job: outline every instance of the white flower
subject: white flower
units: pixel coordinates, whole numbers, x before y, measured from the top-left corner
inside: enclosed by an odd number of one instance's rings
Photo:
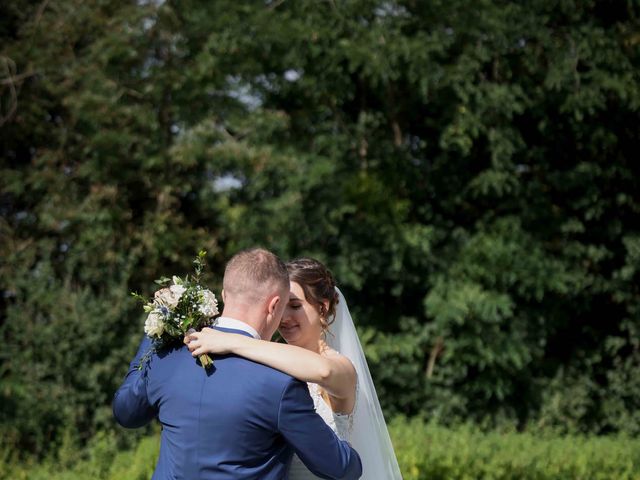
[[[169,287],[170,290],[173,295],[179,300],[179,299],[186,290],[186,288],[182,285],[178,284],[174,284]],[[177,300],[176,303],[177,305]]]
[[[144,330],[147,335],[151,337],[160,337],[164,330],[163,316],[161,312],[157,310],[152,310],[154,311],[150,312],[145,322]]]
[[[214,294],[210,290],[206,289],[201,292],[199,310],[205,317],[213,317],[219,313],[217,300]]]
[[[181,297],[185,290],[183,286],[173,285],[168,288],[163,288],[155,292],[154,297],[154,302],[157,305],[163,305],[168,307],[173,310],[177,305]]]

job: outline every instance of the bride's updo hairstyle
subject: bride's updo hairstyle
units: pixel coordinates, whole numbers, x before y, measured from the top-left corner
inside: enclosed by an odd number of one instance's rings
[[[300,285],[305,295],[306,300],[317,308],[321,316],[323,329],[327,330],[329,326],[334,320],[338,299],[338,295],[335,289],[336,285],[334,278],[330,271],[320,262],[312,258],[303,257],[290,261],[286,264],[289,275],[289,280]],[[328,308],[325,309],[324,302],[328,302]]]

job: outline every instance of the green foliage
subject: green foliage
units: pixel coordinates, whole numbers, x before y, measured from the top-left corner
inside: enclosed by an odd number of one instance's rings
[[[634,480],[640,477],[640,461],[638,440],[625,437],[600,437],[537,435],[510,431],[482,433],[476,427],[466,426],[449,429],[433,424],[426,425],[417,419],[410,421],[399,419],[390,426],[404,480],[459,480],[476,479],[499,480],[556,480],[605,479]]]
[[[147,480],[151,477],[155,468],[159,447],[159,436],[144,437],[129,450],[123,450],[119,447],[115,436],[111,433],[99,432],[82,451],[74,450],[74,461],[69,461],[68,454],[65,454],[65,448],[61,449],[56,459],[48,459],[40,463],[28,462],[23,462],[0,460],[0,479],[33,480],[82,480],[86,479],[105,480]]]
[[[635,480],[640,478],[640,441],[623,436],[604,437],[582,436],[559,436],[548,433],[517,433],[513,431],[493,431],[484,433],[468,425],[448,429],[433,423],[425,423],[417,418],[410,420],[399,417],[390,423],[390,432],[404,480],[467,480],[476,479],[499,480],[581,480],[587,478],[595,480]],[[12,463],[6,459],[0,459],[0,479],[59,480],[115,480],[120,479],[141,480],[150,478],[158,455],[159,435],[143,438],[129,449],[118,448],[115,435],[100,433],[86,448],[74,454],[75,458],[72,462],[60,452],[58,458],[37,464]]]
[[[100,430],[114,428],[108,406],[142,331],[142,318],[126,291],[153,292],[152,278],[189,271],[193,253],[206,248],[213,274],[203,280],[218,290],[224,261],[237,249],[261,243],[286,258],[309,254],[326,262],[335,274],[359,326],[386,412],[427,415],[446,423],[472,419],[486,425],[537,425],[569,432],[640,432],[640,240],[639,163],[634,161],[640,123],[638,7],[634,2],[514,2],[413,1],[275,2],[178,0],[155,2],[61,0],[41,3],[7,0],[0,6],[0,233],[0,427],[3,439],[23,452],[45,456],[52,445],[64,444],[64,430],[81,432],[80,445]]]

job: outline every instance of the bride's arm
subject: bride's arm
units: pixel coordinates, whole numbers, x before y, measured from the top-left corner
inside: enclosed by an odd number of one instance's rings
[[[343,399],[350,398],[354,393],[356,378],[356,373],[352,364],[346,357],[336,354],[331,354],[324,356],[303,348],[291,345],[259,340],[242,335],[223,332],[209,328],[205,328],[200,332],[196,332],[186,336],[184,341],[194,357],[205,353],[222,354],[231,353],[282,371],[301,381],[315,383],[321,386],[330,395],[336,398]]]

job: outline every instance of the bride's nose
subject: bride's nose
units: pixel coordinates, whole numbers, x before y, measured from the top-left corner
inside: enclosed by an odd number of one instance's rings
[[[291,315],[290,308],[288,307],[286,307],[283,314],[280,324],[283,325],[281,324],[285,323],[291,319]]]

